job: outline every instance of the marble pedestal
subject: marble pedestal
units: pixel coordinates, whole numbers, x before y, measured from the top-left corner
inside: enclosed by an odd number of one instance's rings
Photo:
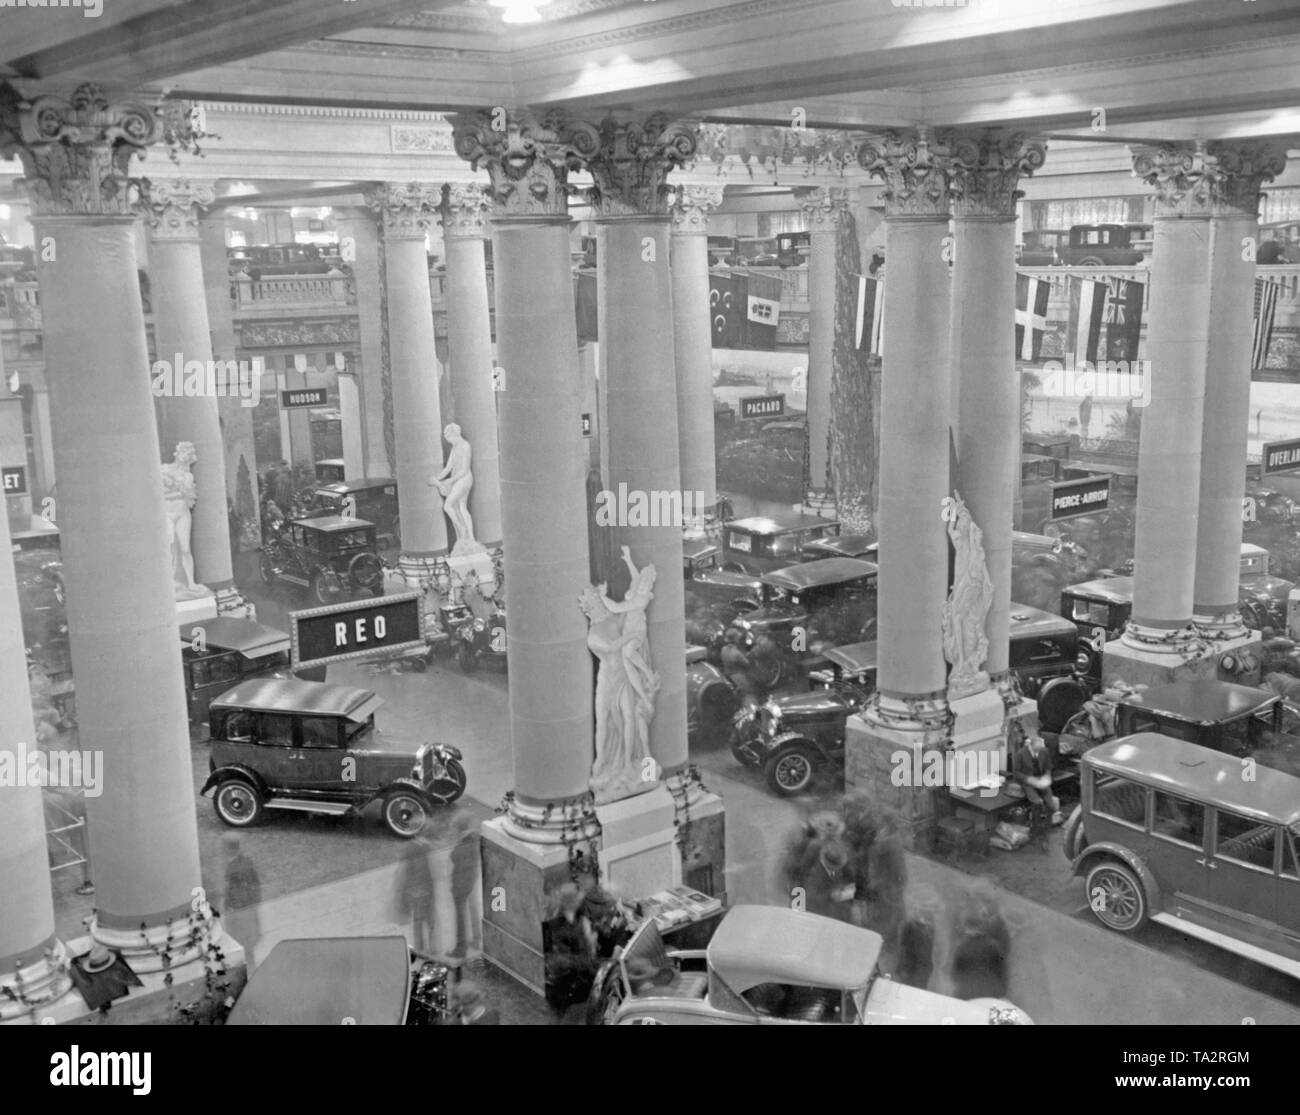
[[[477,552],[461,553],[452,552],[446,559],[446,565],[450,578],[449,602],[455,604],[462,603],[461,590],[468,574],[473,573],[477,579],[479,588],[483,595],[490,597],[497,589],[495,567],[492,555],[485,548]]]
[[[212,591],[205,588],[202,594],[189,599],[176,599],[176,615],[178,626],[218,618],[218,598]]]
[[[1245,685],[1258,685],[1262,679],[1260,669],[1262,640],[1259,631],[1248,631],[1243,636],[1219,640],[1199,640],[1183,653],[1156,652],[1118,640],[1106,644],[1103,651],[1102,672],[1103,689],[1120,680],[1129,685],[1159,686],[1177,681],[1210,678]],[[1230,654],[1235,662],[1246,666],[1233,672],[1222,668],[1223,657]]]
[[[606,883],[631,898],[646,896],[682,883],[681,860],[675,845],[674,808],[672,797],[661,783],[650,791],[609,803],[595,805],[595,811],[602,828],[600,855],[603,877]]]
[[[989,688],[978,693],[949,701],[955,720],[950,748],[945,758],[945,786],[975,792],[996,792],[1002,781],[1000,772],[1006,769],[1006,710],[1002,698],[996,689]]]
[[[943,791],[923,786],[915,774],[923,770],[927,753],[942,751],[946,741],[941,733],[890,727],[854,714],[846,722],[845,767],[845,790],[861,792],[878,808],[895,814],[914,836],[929,831],[940,814],[938,796]]]

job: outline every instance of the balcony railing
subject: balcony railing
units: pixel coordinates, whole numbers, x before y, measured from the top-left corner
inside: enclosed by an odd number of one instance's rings
[[[749,273],[776,277],[781,280],[782,286],[780,299],[783,309],[799,305],[805,306],[809,301],[809,276],[807,264],[789,268],[769,267],[750,267],[743,269]]]
[[[254,279],[243,273],[231,279],[232,308],[237,311],[242,310],[272,309],[279,311],[296,308],[337,308],[356,304],[352,277],[336,271],[324,274],[264,276],[260,279]]]

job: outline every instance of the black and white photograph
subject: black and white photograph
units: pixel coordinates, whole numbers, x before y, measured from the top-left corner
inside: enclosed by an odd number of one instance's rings
[[[1064,1043],[1040,1028],[960,1039],[970,1060],[941,1089],[970,1096],[977,1064],[998,1074],[988,1097],[1069,1095],[1085,1070],[1089,1094],[1241,1091],[1286,1068],[1262,1027],[1300,1025],[1300,2],[1284,0],[0,0],[0,536],[13,560],[0,560],[0,1033],[47,1025],[30,1081],[158,1096],[215,1050],[162,1026],[1079,1026]],[[267,1099],[293,1096],[292,1076],[326,1081],[335,1041],[312,1052],[290,1034],[281,1052],[250,1035],[220,1057],[274,1076]],[[724,1045],[713,1061],[763,1088],[763,1065]],[[872,1055],[886,1065],[921,1047],[881,1028]],[[528,1039],[479,1047],[507,1080]],[[444,1058],[451,1046],[411,1037],[387,1056]],[[586,1046],[571,1035],[538,1063],[558,1067]]]

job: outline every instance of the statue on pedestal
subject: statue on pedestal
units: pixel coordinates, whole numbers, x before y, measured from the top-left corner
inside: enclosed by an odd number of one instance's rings
[[[195,582],[193,557],[191,547],[192,509],[197,499],[197,489],[191,468],[198,458],[194,446],[191,442],[181,442],[176,445],[172,462],[162,466],[164,498],[169,530],[169,538],[173,562],[173,574],[177,600],[195,599],[206,594],[206,589]]]
[[[595,756],[590,783],[598,802],[611,801],[651,789],[657,780],[646,777],[649,752],[649,727],[661,682],[650,663],[645,611],[651,601],[656,572],[653,564],[637,571],[627,547],[622,552],[633,579],[623,602],[610,601],[603,585],[586,589],[580,603],[589,621],[588,645],[599,661],[595,701],[596,721]]]
[[[948,699],[955,699],[982,691],[989,685],[988,673],[982,669],[988,653],[988,640],[985,629],[986,618],[992,602],[993,586],[987,570],[982,542],[982,530],[976,525],[959,493],[955,493],[951,516],[948,520],[948,534],[955,550],[954,581],[942,613],[944,655],[951,666],[948,685]]]
[[[468,497],[473,485],[471,445],[463,438],[459,424],[451,423],[444,429],[444,437],[451,446],[444,469],[429,479],[429,484],[437,487],[444,500],[444,508],[456,533],[456,540],[452,550],[453,555],[485,552],[485,547],[474,539],[472,520],[468,508]]]

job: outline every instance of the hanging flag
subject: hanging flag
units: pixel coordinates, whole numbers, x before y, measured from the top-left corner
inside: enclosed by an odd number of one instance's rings
[[[1255,279],[1254,326],[1251,370],[1265,367],[1270,345],[1277,300],[1280,289],[1279,284],[1260,278]]]
[[[858,274],[854,342],[856,350],[880,355],[881,330],[883,322],[883,283],[873,278]]]
[[[733,348],[738,346],[740,321],[736,309],[736,292],[733,276],[727,273],[710,272],[710,296],[711,330],[713,347],[724,348]]]
[[[1098,358],[1098,350],[1108,287],[1106,282],[1070,276],[1070,303],[1066,347],[1068,361],[1076,366],[1084,361],[1095,365]]]
[[[1145,287],[1143,282],[1118,278],[1107,278],[1103,314],[1103,321],[1106,327],[1106,359],[1112,361],[1122,360],[1133,361],[1137,359],[1140,335]]]
[[[1051,282],[1045,279],[1018,273],[1016,280],[1015,349],[1017,358],[1026,361],[1036,361],[1040,359],[1041,349],[1047,326],[1047,313]]]

